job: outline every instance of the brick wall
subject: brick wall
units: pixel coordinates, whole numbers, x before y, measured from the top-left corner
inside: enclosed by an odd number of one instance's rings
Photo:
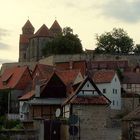
[[[108,113],[108,107],[106,106],[96,105],[98,106],[88,105],[79,105],[81,106],[77,105],[74,105],[73,108],[73,114],[78,115],[80,119],[80,140],[104,140],[105,136],[106,125],[107,121]]]

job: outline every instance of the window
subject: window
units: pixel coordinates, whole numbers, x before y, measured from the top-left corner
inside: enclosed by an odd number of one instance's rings
[[[131,84],[127,84],[127,89],[131,89]]]
[[[117,94],[117,89],[115,89],[115,93]]]
[[[114,107],[115,104],[115,101],[113,99],[112,103]]]
[[[106,89],[103,89],[103,93],[106,93]]]
[[[115,90],[116,89],[113,89],[113,95]]]
[[[115,79],[115,83],[117,81],[116,77]]]

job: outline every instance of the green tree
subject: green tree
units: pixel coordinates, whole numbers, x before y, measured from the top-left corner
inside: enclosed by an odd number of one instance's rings
[[[135,54],[140,54],[140,44],[136,44],[134,51]]]
[[[43,49],[42,51],[44,56],[46,56],[52,54],[74,54],[81,53],[83,52],[82,47],[82,45],[80,39],[79,40],[78,35],[73,34],[73,30],[69,27],[65,27],[67,28],[64,28],[62,34],[59,35],[54,38],[56,39],[54,39],[46,44],[46,45]]]
[[[112,28],[114,29],[110,32],[106,32],[100,35],[96,35],[97,45],[96,43],[97,47],[95,50],[96,53],[107,53],[111,54],[114,53],[118,53],[127,54],[133,51],[133,47],[134,43],[133,44],[133,39],[128,36],[127,31],[126,33],[123,29],[119,28],[118,29],[116,28]]]

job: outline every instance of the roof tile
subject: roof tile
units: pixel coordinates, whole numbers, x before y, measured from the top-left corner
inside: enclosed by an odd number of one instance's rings
[[[110,83],[115,75],[115,71],[111,70],[100,70],[93,73],[93,81],[96,83]]]

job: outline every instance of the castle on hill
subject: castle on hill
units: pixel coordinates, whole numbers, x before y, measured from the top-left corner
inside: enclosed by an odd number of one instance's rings
[[[23,27],[22,28],[22,34],[20,35],[19,44],[19,62],[36,62],[41,59],[43,58],[42,49],[46,46],[48,42],[54,39],[58,34],[62,33],[62,29],[56,19],[50,28],[48,28],[44,23],[34,34],[35,29],[29,20],[27,20],[27,21]]]

